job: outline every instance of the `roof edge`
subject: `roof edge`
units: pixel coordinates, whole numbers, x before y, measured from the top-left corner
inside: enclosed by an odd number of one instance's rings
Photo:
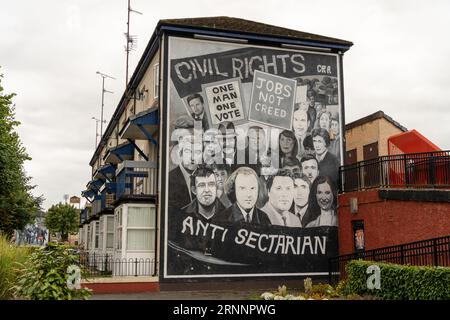
[[[383,118],[399,129],[403,132],[409,131],[408,130],[408,129],[400,124],[400,123],[396,121],[391,117],[385,114],[383,111],[379,110],[379,111],[364,117],[356,120],[345,125],[345,129],[350,130],[357,127],[372,121]]]

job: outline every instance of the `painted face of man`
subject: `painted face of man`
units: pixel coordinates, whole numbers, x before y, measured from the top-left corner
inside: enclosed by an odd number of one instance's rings
[[[206,177],[195,177],[195,190],[193,190],[193,193],[196,194],[197,199],[200,204],[207,207],[213,204],[216,198],[217,193],[216,180],[215,175],[211,174],[210,176]]]
[[[302,102],[300,102],[299,105],[299,110],[307,111],[309,106],[308,103],[309,102],[304,101]]]
[[[332,133],[336,136],[339,135],[339,122],[336,120],[332,120],[331,123],[331,127],[330,129]]]
[[[294,132],[297,137],[301,137],[305,135],[307,131],[307,129],[309,125],[307,114],[307,112],[303,110],[299,109],[300,110],[295,111],[293,117],[293,128]]]
[[[308,160],[301,163],[302,165],[302,170],[305,175],[307,175],[307,176],[311,183],[313,182],[318,175],[319,172],[318,167],[317,161],[314,159],[310,159],[312,160]]]
[[[203,145],[205,156],[207,156],[211,157],[219,153],[220,153],[221,149],[219,142],[215,135],[211,133],[206,132],[203,137]]]
[[[329,210],[331,207],[333,203],[333,194],[330,185],[326,182],[322,183],[317,186],[317,191],[316,196],[319,207],[323,210]]]
[[[279,144],[280,142],[280,148],[283,154],[288,154],[292,152],[294,147],[294,141],[292,138],[284,136],[282,133],[280,136]]]
[[[235,139],[235,135],[230,134],[228,135],[224,135],[219,138],[220,145],[222,149],[225,154],[233,154],[235,151],[236,140]]]
[[[328,131],[330,128],[330,120],[329,114],[325,113],[323,113],[320,118],[319,121],[319,127],[324,129]]]
[[[301,169],[300,166],[296,165],[290,166],[286,166],[285,164],[282,169],[288,172],[292,175],[296,173],[301,173]]]
[[[197,116],[203,115],[202,114],[204,110],[203,104],[199,98],[195,98],[189,101],[189,105],[193,113]]]
[[[189,170],[194,170],[197,166],[199,164],[202,162],[202,145],[198,144],[184,143],[182,147],[182,162],[183,166]]]
[[[274,176],[273,183],[269,192],[269,200],[272,205],[276,210],[281,211],[285,211],[289,210],[292,204],[293,199],[294,195],[294,187],[292,178],[287,176]]]
[[[251,209],[255,206],[258,196],[258,182],[256,177],[252,174],[237,174],[235,181],[235,192],[237,203],[244,209]]]
[[[294,200],[296,205],[301,207],[305,206],[308,202],[310,190],[309,184],[305,181],[302,179],[295,179],[294,184]]]
[[[216,177],[217,189],[220,190],[224,190],[224,183],[228,177],[228,174],[226,170],[217,169],[213,171]]]
[[[193,133],[191,130],[184,128],[176,128],[172,133],[172,141],[177,141],[178,143],[182,143],[190,141],[193,137],[192,138]]]
[[[322,136],[318,135],[316,135],[313,139],[314,148],[317,155],[322,155],[327,149],[324,138]]]
[[[309,106],[314,107],[315,105],[315,100],[316,100],[314,95],[311,95],[309,98]]]
[[[263,150],[265,149],[265,135],[263,130],[261,129],[250,129],[248,132],[248,137],[249,149],[254,151]]]

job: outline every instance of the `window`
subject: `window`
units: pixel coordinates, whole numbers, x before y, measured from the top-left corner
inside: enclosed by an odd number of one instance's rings
[[[155,242],[154,244],[155,228],[155,207],[129,207],[128,212],[128,216],[127,221],[128,225],[127,232],[127,250],[154,250]]]
[[[91,238],[92,240],[91,233],[91,227],[92,226],[88,225],[87,230],[87,249],[89,249],[92,247]]]
[[[116,239],[115,248],[118,249],[122,249],[122,208],[119,208],[116,212],[115,217],[116,235]]]
[[[114,231],[114,221],[113,217],[105,217],[107,229],[106,230],[106,247],[107,249],[111,249],[115,246],[113,245]]]
[[[154,99],[158,98],[159,96],[159,63],[154,65]]]
[[[355,252],[364,251],[365,249],[365,238],[364,225],[364,221],[362,220],[358,220],[356,221],[352,221],[354,236],[354,246]]]
[[[99,228],[100,230],[99,225],[100,224],[97,220],[97,222],[95,222],[95,249],[98,249],[99,247]]]
[[[99,245],[100,249],[103,249],[103,244],[104,234],[103,229],[104,221],[104,217],[102,217],[100,218],[99,227],[99,233],[98,231],[99,237]]]

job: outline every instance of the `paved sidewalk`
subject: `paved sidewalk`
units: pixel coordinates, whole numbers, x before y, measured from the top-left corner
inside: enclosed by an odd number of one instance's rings
[[[96,294],[92,295],[91,300],[248,300],[260,295],[263,291],[259,290],[245,290],[241,291],[237,290],[229,291],[212,291],[200,290],[198,291],[171,291],[155,292],[133,293],[100,294]]]

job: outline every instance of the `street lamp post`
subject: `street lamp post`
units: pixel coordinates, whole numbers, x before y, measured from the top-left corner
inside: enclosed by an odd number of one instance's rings
[[[105,92],[110,93],[114,93],[111,91],[109,91],[104,88],[105,78],[109,78],[115,80],[115,78],[106,74],[105,74],[98,71],[95,73],[99,74],[102,78],[102,101],[101,110],[100,129],[100,137],[102,137],[103,131],[103,124],[104,120],[103,119],[104,101],[104,94]]]
[[[99,122],[106,123],[107,121],[105,120],[101,121],[101,120],[95,117],[90,118],[96,121],[96,131],[95,146],[94,148],[95,150],[98,144],[98,140],[97,139],[99,136],[98,130],[98,126]]]

